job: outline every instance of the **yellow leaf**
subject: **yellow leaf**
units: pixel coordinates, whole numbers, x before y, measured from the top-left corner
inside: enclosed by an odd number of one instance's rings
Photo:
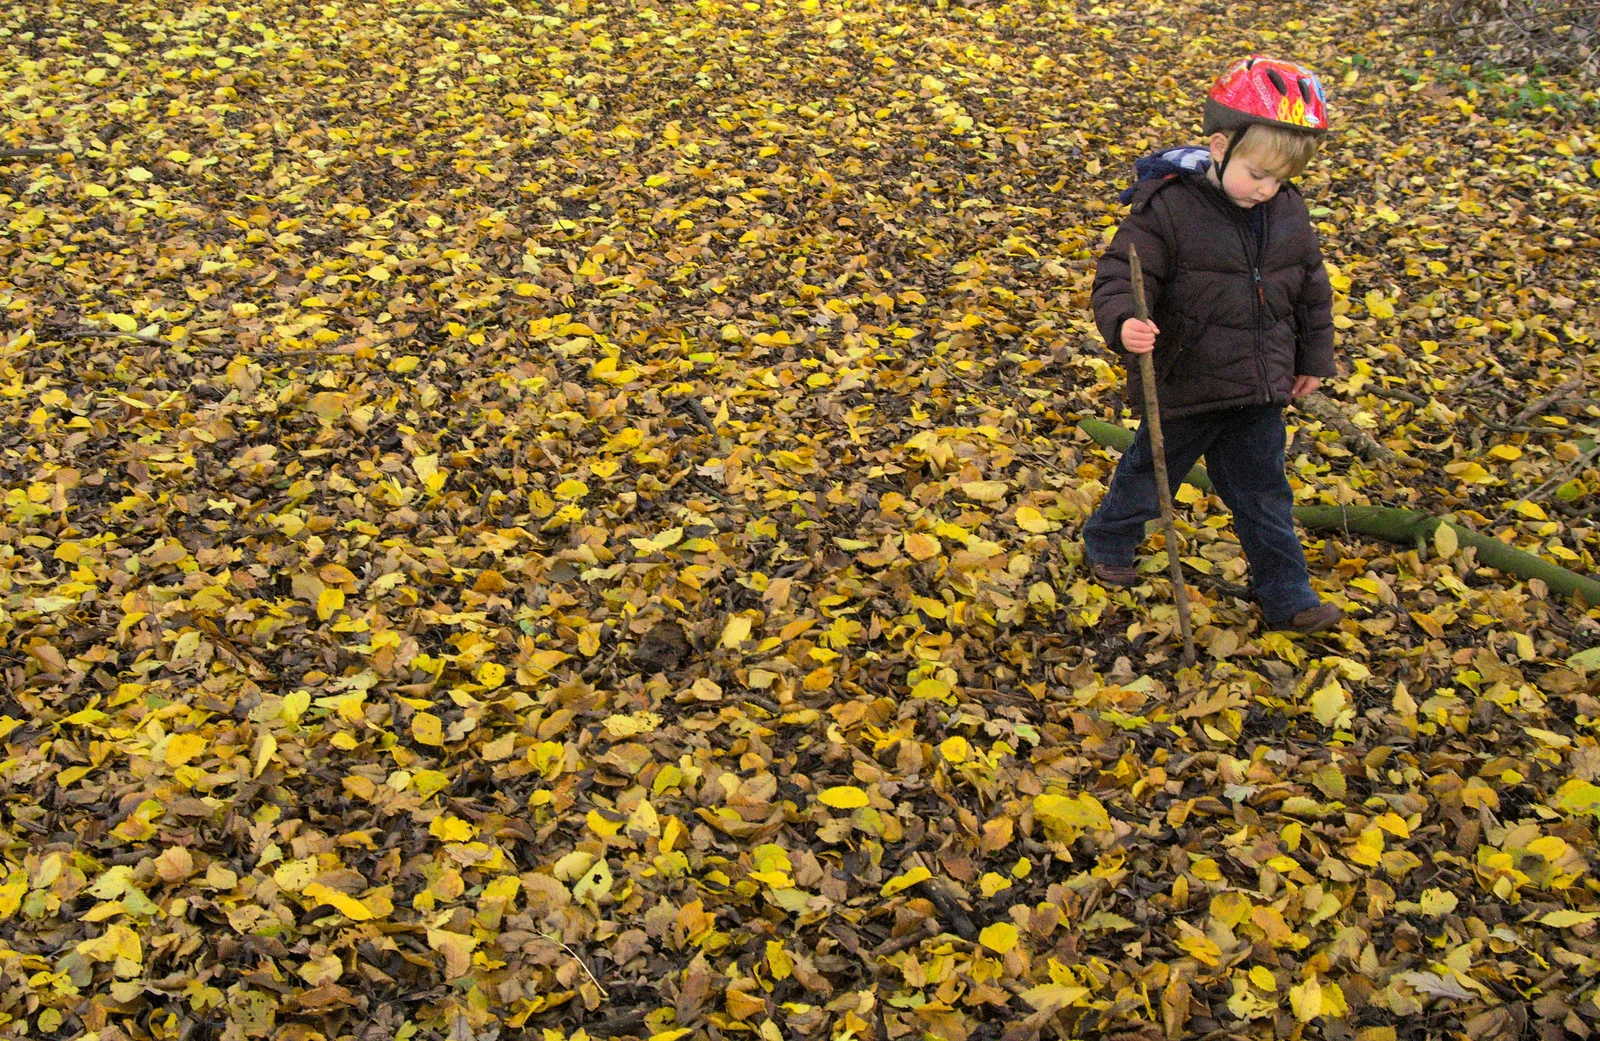
[[[134,166],[123,171],[123,176],[128,180],[140,183],[148,181],[152,178],[151,172],[144,168],[139,166]]]
[[[562,662],[570,659],[571,655],[564,652],[553,650],[538,650],[523,655],[520,661],[527,666],[539,676],[548,676],[552,670]]]
[[[306,409],[321,418],[331,422],[337,421],[344,413],[347,406],[348,396],[342,393],[334,392],[319,392],[311,397]]]
[[[891,896],[910,888],[932,877],[929,869],[919,865],[900,875],[893,877],[883,884],[880,892],[883,897]]]
[[[263,733],[258,742],[258,748],[252,777],[259,777],[275,754],[277,749],[277,740],[271,733]]]
[[[836,673],[831,666],[823,666],[808,673],[802,683],[803,688],[810,691],[828,690],[834,682]]]
[[[753,1019],[767,1011],[767,1003],[762,999],[744,991],[729,988],[724,993],[724,1003],[729,1015],[735,1020],[743,1022]]]
[[[1012,887],[1011,880],[995,872],[987,872],[979,880],[980,891],[986,899],[993,898],[996,894]]]
[[[1521,449],[1513,445],[1505,444],[1498,444],[1489,449],[1487,454],[1494,458],[1506,461],[1514,461],[1520,458],[1523,454]]]
[[[412,717],[410,729],[413,739],[420,744],[434,746],[442,746],[442,722],[438,717],[426,712],[418,712]]]
[[[952,704],[956,703],[952,697],[953,691],[949,684],[936,678],[928,678],[918,682],[910,692],[911,699],[923,699],[944,701]]]
[[[1545,914],[1539,920],[1539,924],[1553,928],[1570,928],[1583,924],[1591,923],[1600,918],[1600,913],[1592,912],[1582,912],[1570,909],[1564,909]]]
[[[1516,513],[1534,520],[1543,521],[1549,519],[1546,513],[1539,505],[1524,500],[1517,503],[1513,508]]]
[[[182,766],[205,751],[208,744],[207,738],[199,734],[185,733],[170,736],[167,741],[164,754],[166,765],[173,767]]]
[[[20,907],[22,900],[28,893],[28,874],[20,869],[14,869],[14,873],[8,881],[0,885],[0,920],[10,919]]]
[[[443,814],[434,818],[429,827],[429,834],[444,842],[461,843],[468,842],[476,837],[476,828],[471,823],[449,814]]]
[[[1550,804],[1556,809],[1570,813],[1588,813],[1600,816],[1600,787],[1586,780],[1575,778],[1564,783],[1557,791]]]
[[[1060,983],[1050,983],[1032,987],[1020,992],[1020,996],[1033,1007],[1041,1012],[1051,1012],[1074,1004],[1091,994],[1088,988]]]
[[[729,619],[723,631],[720,641],[721,646],[726,649],[735,650],[749,638],[751,631],[751,619],[745,615],[735,615]]]
[[[403,355],[393,359],[388,366],[388,371],[398,374],[405,374],[414,370],[420,363],[420,357],[413,355]]]
[[[1449,891],[1436,888],[1431,888],[1424,891],[1418,902],[1423,914],[1436,918],[1442,917],[1455,911],[1459,903],[1459,898]]]
[[[1366,867],[1376,867],[1381,859],[1385,846],[1382,829],[1372,827],[1364,830],[1346,852],[1351,862]]]
[[[969,498],[979,502],[997,502],[1003,499],[1008,489],[1006,482],[984,480],[966,482],[961,485],[961,492]]]
[[[569,478],[557,485],[553,492],[557,499],[574,500],[580,499],[587,495],[589,491],[588,485],[579,480]]]
[[[921,532],[912,532],[906,534],[904,538],[904,546],[906,553],[914,559],[921,561],[928,560],[939,555],[943,549],[937,538]]]
[[[985,947],[1000,954],[1006,954],[1016,948],[1018,941],[1018,931],[1015,925],[1005,922],[998,922],[985,927],[979,935],[979,942]]]
[[[1320,1015],[1329,1019],[1342,1018],[1348,1014],[1348,1006],[1341,988],[1335,983],[1321,983],[1313,974],[1301,984],[1290,989],[1290,1002],[1296,1018],[1303,1022],[1308,1022]]]
[[[1492,475],[1478,463],[1470,462],[1455,464],[1449,464],[1445,467],[1446,471],[1457,477],[1464,482],[1485,484],[1492,483],[1494,479]]]
[[[1111,831],[1110,818],[1103,805],[1091,795],[1067,796],[1051,793],[1034,796],[1033,807],[1035,819],[1044,826],[1046,833],[1052,840],[1070,843],[1085,831]]]
[[[1441,559],[1448,559],[1455,554],[1458,548],[1458,537],[1456,532],[1449,524],[1441,523],[1435,529],[1433,535],[1434,546],[1437,554]]]
[[[1325,727],[1333,727],[1347,704],[1347,696],[1342,686],[1335,681],[1323,687],[1312,696],[1310,703],[1315,718]]]
[[[1251,968],[1249,975],[1250,982],[1260,989],[1269,992],[1277,991],[1277,980],[1270,970],[1263,966],[1258,965]]]
[[[115,313],[105,315],[107,323],[120,331],[132,333],[137,331],[138,325],[137,319],[130,315]]]
[[[1290,990],[1289,995],[1292,1008],[1296,1017],[1302,1022],[1309,1022],[1321,1014],[1322,1006],[1321,988],[1314,975]]]
[[[854,809],[864,807],[870,803],[866,792],[856,786],[836,786],[822,790],[818,795],[818,800],[826,806],[838,809]]]
[[[1219,967],[1222,954],[1221,948],[1200,930],[1179,918],[1177,924],[1181,934],[1178,943],[1179,947],[1204,964],[1213,967]]]
[[[324,904],[332,907],[351,921],[362,921],[371,920],[374,916],[371,910],[359,901],[343,893],[322,884],[313,882],[305,886],[301,894],[319,904]]]
[[[1036,508],[1032,506],[1022,506],[1017,509],[1015,516],[1015,521],[1018,527],[1025,531],[1036,534],[1049,532],[1058,529],[1059,525],[1049,520]]]
[[[959,736],[954,736],[941,743],[938,750],[945,759],[953,764],[959,764],[965,762],[971,756],[971,748],[966,738]]]
[[[614,882],[614,878],[606,860],[598,859],[587,873],[573,886],[572,893],[573,899],[580,902],[587,898],[603,896],[611,892]]]
[[[784,948],[782,942],[768,940],[765,945],[766,960],[774,980],[780,981],[792,975],[794,962]]]
[[[653,732],[663,721],[662,715],[651,712],[637,712],[632,714],[615,714],[607,717],[602,724],[610,739],[619,740],[636,735]]]
[[[318,596],[317,611],[318,620],[326,621],[334,614],[343,609],[345,601],[345,594],[341,589],[326,585]]]
[[[484,686],[491,689],[498,688],[506,681],[507,671],[504,666],[494,662],[485,662],[480,667],[477,674],[478,682]]]

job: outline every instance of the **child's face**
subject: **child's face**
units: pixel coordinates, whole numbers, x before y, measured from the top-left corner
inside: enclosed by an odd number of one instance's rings
[[[1285,178],[1275,157],[1242,148],[1235,150],[1220,181],[1221,186],[1232,202],[1243,208],[1250,208],[1272,199],[1278,192]],[[1224,134],[1215,134],[1210,143],[1213,162],[1210,176],[1216,181],[1216,171],[1227,151],[1228,136]]]

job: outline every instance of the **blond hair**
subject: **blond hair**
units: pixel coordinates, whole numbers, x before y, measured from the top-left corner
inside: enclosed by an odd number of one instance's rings
[[[1234,150],[1233,159],[1238,159],[1248,155],[1264,165],[1269,166],[1285,180],[1299,176],[1314,156],[1320,142],[1315,135],[1274,125],[1256,123],[1250,125]]]

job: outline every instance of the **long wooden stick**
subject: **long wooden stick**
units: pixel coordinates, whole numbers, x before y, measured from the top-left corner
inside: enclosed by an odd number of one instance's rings
[[[1196,661],[1189,602],[1180,559],[1173,503],[1166,463],[1152,352],[1138,353],[1138,363],[1142,382],[1145,408],[1145,421],[1149,434],[1173,591],[1183,643],[1183,663],[1190,666]],[[1129,257],[1136,318],[1144,322],[1149,321],[1141,264],[1135,247],[1129,246]]]

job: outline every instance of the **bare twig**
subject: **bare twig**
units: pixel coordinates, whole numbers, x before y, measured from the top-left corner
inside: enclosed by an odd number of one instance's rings
[[[1570,463],[1554,476],[1527,495],[1519,498],[1503,509],[1489,522],[1488,528],[1491,529],[1507,516],[1522,502],[1533,502],[1552,489],[1562,484],[1587,463],[1600,455],[1600,445],[1595,446]]]
[[[1145,406],[1145,421],[1152,453],[1161,518],[1163,523],[1170,573],[1183,648],[1182,663],[1186,666],[1193,665],[1196,659],[1188,593],[1185,585],[1166,460],[1157,389],[1157,382],[1151,350],[1137,355]],[[1130,279],[1136,319],[1149,323],[1149,315],[1140,260],[1136,248],[1129,246]]]
[[[1570,428],[1554,426],[1548,427],[1542,427],[1530,425],[1512,425],[1498,422],[1489,418],[1478,409],[1469,405],[1466,411],[1472,414],[1483,427],[1499,432],[1508,433],[1518,433],[1534,435],[1557,435],[1564,436],[1570,432]]]
[[[1511,421],[1512,426],[1519,425],[1527,422],[1561,399],[1584,386],[1584,374],[1581,370],[1578,374],[1568,379],[1548,394],[1534,401],[1515,415]]]
[[[562,941],[548,933],[543,933],[543,938],[555,943],[578,963],[585,973],[600,991],[602,998],[609,999],[609,992],[588,967],[587,963]]]
[[[0,149],[0,159],[6,159],[26,157],[49,157],[67,151],[59,146],[44,146],[42,147],[28,147]]]

